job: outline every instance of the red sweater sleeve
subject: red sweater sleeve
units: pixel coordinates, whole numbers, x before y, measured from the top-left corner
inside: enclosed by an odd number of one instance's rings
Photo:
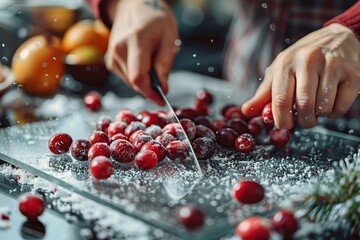
[[[108,15],[106,11],[107,8],[106,7],[109,2],[108,0],[87,0],[88,5],[91,7],[92,11],[96,18],[100,19],[108,28],[111,28],[112,24],[108,17]]]
[[[353,6],[341,14],[331,19],[324,24],[324,26],[330,25],[330,24],[334,23],[338,23],[343,25],[351,29],[359,40],[360,42],[360,1],[357,1]]]

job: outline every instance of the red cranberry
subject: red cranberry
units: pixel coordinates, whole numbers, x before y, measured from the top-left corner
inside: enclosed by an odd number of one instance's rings
[[[141,135],[149,135],[143,130],[138,130],[134,132],[134,134],[133,132],[129,138],[129,142],[132,144],[134,144],[135,140]]]
[[[168,157],[172,160],[180,159],[181,160],[185,160],[188,155],[187,147],[186,144],[180,141],[176,140],[177,141],[170,142],[166,147],[168,153]]]
[[[157,156],[158,162],[162,162],[166,157],[167,151],[166,149],[161,143],[154,140],[148,142],[143,145],[140,151],[147,150],[154,151]]]
[[[79,139],[75,141],[74,142],[71,146],[71,154],[75,159],[80,161],[84,161],[88,159],[88,152],[91,146],[91,142],[85,139]]]
[[[150,114],[150,112],[146,110],[143,110],[145,111],[141,111],[137,116],[137,118],[139,121],[143,121],[142,120],[145,116]]]
[[[203,125],[211,129],[211,121],[210,117],[206,116],[200,116],[194,119],[194,123],[197,125]]]
[[[104,116],[99,119],[98,120],[96,123],[96,130],[98,131],[102,131],[106,133],[108,133],[108,128],[110,124],[111,122],[112,124],[112,121],[110,117]]]
[[[0,219],[6,221],[10,220],[10,218],[8,214],[3,213],[1,214],[0,215]]]
[[[174,136],[170,134],[166,133],[158,137],[157,141],[159,141],[162,145],[166,147],[169,143],[174,141],[176,140]]]
[[[117,122],[113,122],[109,124],[108,129],[108,135],[110,138],[115,135],[119,133],[124,134],[125,130],[128,125],[124,122],[120,121],[115,121]]]
[[[289,142],[291,138],[291,133],[287,130],[283,129],[279,129],[275,128],[269,132],[269,135],[271,144],[272,144],[277,147],[282,147],[289,143]]]
[[[211,129],[215,132],[216,132],[221,129],[225,127],[226,123],[225,120],[221,119],[218,119],[214,120],[211,124]]]
[[[209,105],[213,103],[213,99],[214,99],[212,94],[207,90],[205,89],[203,89],[199,91],[196,94],[196,98],[197,100],[205,103]]]
[[[40,196],[32,194],[23,194],[19,199],[19,203],[18,207],[20,212],[26,217],[30,220],[35,220],[40,216],[41,216],[45,209],[45,204],[44,200]]]
[[[91,146],[88,152],[88,159],[91,160],[98,156],[104,156],[108,158],[110,158],[110,150],[109,146],[105,143],[95,143],[95,144]]]
[[[94,145],[96,143],[104,143],[109,144],[110,142],[110,140],[107,134],[101,131],[97,131],[93,133],[89,136],[89,140],[92,145]]]
[[[225,112],[225,118],[231,120],[229,119],[237,118],[244,119],[246,118],[242,112],[242,111],[240,107],[232,106],[234,107],[229,107]]]
[[[111,143],[110,148],[112,158],[116,161],[122,163],[130,163],[134,158],[135,157],[136,151],[133,145],[129,142],[125,140],[121,139],[120,139]]]
[[[221,113],[225,118],[225,114],[227,110],[231,107],[236,107],[236,105],[234,104],[228,104],[222,107],[224,108],[221,109]]]
[[[116,116],[116,120],[118,121],[122,121],[126,123],[127,124],[129,124],[134,121],[138,121],[137,117],[134,114],[131,110],[127,109],[122,109],[124,110],[119,111]]]
[[[144,123],[146,127],[148,127],[152,125],[156,125],[162,127],[164,127],[167,123],[167,119],[163,117],[163,116],[156,113],[148,113],[150,114],[146,115],[142,118],[142,122]]]
[[[62,154],[68,152],[73,140],[72,139],[70,135],[65,133],[57,133],[50,138],[48,143],[48,147],[51,152],[55,154]]]
[[[227,126],[231,128],[237,132],[240,135],[244,133],[249,133],[249,130],[247,126],[247,123],[243,120],[239,118],[234,118],[230,120],[229,120],[227,124]]]
[[[156,125],[153,125],[149,126],[149,127],[145,129],[145,132],[149,135],[154,139],[162,134],[162,128]]]
[[[260,202],[264,197],[264,188],[258,183],[254,181],[249,180],[245,180],[239,182],[235,184],[232,190],[233,190],[233,195],[235,199],[241,203],[246,204],[254,204]]]
[[[110,143],[114,142],[116,140],[121,139],[128,140],[128,137],[123,134],[119,133],[114,135],[110,138]]]
[[[148,170],[153,168],[157,165],[158,161],[158,159],[156,153],[150,150],[142,150],[135,156],[134,161],[135,164],[139,169],[144,170]]]
[[[210,138],[205,137],[201,138],[198,138],[193,141],[192,146],[198,160],[206,160],[210,158],[214,155],[215,151],[215,144]]]
[[[173,135],[175,138],[177,135],[178,131],[181,131],[181,128],[178,123],[170,123],[166,125],[162,130],[162,134],[168,133],[169,134]]]
[[[259,116],[259,117],[252,118],[248,123],[248,125],[249,133],[255,138],[261,134],[262,130],[263,128],[264,130],[264,124],[262,119],[263,118]]]
[[[190,231],[196,230],[203,226],[203,225],[205,221],[205,216],[203,212],[199,209],[194,207],[188,206],[183,206],[178,210],[177,214],[177,218],[180,223],[188,230],[192,230]]]
[[[271,220],[272,220],[272,225],[274,229],[282,235],[284,239],[291,239],[292,235],[296,232],[298,228],[298,224],[296,219],[294,215],[291,211],[280,209],[273,216]]]
[[[209,128],[205,126],[201,125],[197,125],[196,127],[196,131],[195,138],[200,138],[205,137],[209,138],[213,141],[215,142],[216,140],[216,136],[214,132]]]
[[[144,135],[139,135],[134,141],[133,145],[135,149],[137,152],[140,151],[140,150],[144,144],[148,142],[153,140],[154,139],[150,136],[146,134],[142,134]]]
[[[263,122],[267,125],[273,125],[274,123],[274,121],[272,111],[272,106],[271,102],[267,104],[266,104],[263,109],[262,112],[262,116]]]
[[[265,221],[265,220],[260,217],[256,216],[252,216],[254,217],[250,217],[243,220],[237,225],[236,230],[236,234],[243,240],[266,240],[270,239],[270,228],[266,222]]]
[[[101,98],[100,94],[94,91],[87,93],[84,97],[84,105],[89,109],[94,112],[96,112],[100,110],[102,106],[101,102]]]
[[[238,151],[238,152],[243,153],[248,153],[254,150],[255,146],[255,141],[253,137],[249,134],[248,133],[244,133],[236,138],[235,142],[235,146]]]
[[[182,119],[181,118],[180,122],[182,126],[190,141],[191,141],[195,138],[196,130],[196,126],[194,122],[189,119],[184,119],[186,118]]]
[[[238,133],[232,129],[230,128],[225,128],[218,130],[216,134],[217,138],[217,142],[223,147],[230,148],[234,148],[235,146],[235,141],[238,136]]]
[[[130,123],[126,128],[124,134],[128,137],[130,137],[132,133],[133,133],[138,130],[145,130],[146,128],[145,124],[141,122],[137,121],[134,121]]]
[[[200,101],[197,101],[194,107],[194,109],[197,114],[197,115],[201,116],[205,116],[209,115],[210,111],[210,110],[209,106],[205,103]]]
[[[114,167],[110,159],[104,156],[97,156],[99,157],[95,157],[90,163],[90,165],[89,167],[91,175],[96,179],[103,180],[103,179],[107,179],[112,175],[114,171]]]
[[[183,109],[179,109],[175,112],[179,119],[188,118],[186,119],[194,120],[198,115],[198,113],[193,109],[189,108],[185,108]]]

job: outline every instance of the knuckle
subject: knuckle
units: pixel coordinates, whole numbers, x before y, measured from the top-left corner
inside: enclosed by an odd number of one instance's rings
[[[278,55],[276,58],[276,62],[278,65],[285,66],[290,66],[292,64],[293,58],[294,55],[293,55],[292,51],[284,51],[279,54]]]
[[[306,112],[312,112],[314,108],[314,103],[309,99],[311,98],[307,97],[304,96],[302,97],[297,98],[296,102],[297,106],[297,108],[299,111]]]
[[[289,109],[287,108],[291,107],[291,103],[288,99],[285,94],[281,93],[278,93],[274,95],[273,100],[273,105],[275,108],[282,109]]]

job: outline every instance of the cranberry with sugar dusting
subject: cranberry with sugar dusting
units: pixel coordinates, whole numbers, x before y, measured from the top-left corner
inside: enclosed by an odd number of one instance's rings
[[[73,140],[69,134],[63,133],[56,133],[58,134],[54,134],[49,140],[48,143],[48,147],[51,152],[55,154],[62,154],[68,152],[70,148],[73,141]]]
[[[123,134],[119,133],[114,135],[110,138],[110,144],[116,140],[121,139],[128,140],[129,138]]]
[[[106,133],[108,133],[108,128],[110,124],[111,122],[112,124],[112,119],[110,117],[106,116],[103,116],[99,118],[96,123],[96,130],[98,131],[102,131]]]
[[[154,168],[158,163],[158,159],[156,153],[150,150],[142,150],[135,156],[134,161],[134,163],[139,169],[144,170],[148,170]]]
[[[152,112],[146,111],[148,110],[144,110],[142,111],[136,116],[139,121],[143,121],[142,120],[145,116],[150,114]]]
[[[235,146],[238,152],[243,153],[248,153],[254,150],[255,146],[255,141],[251,134],[245,133],[236,138],[235,142]]]
[[[149,135],[145,134],[141,134],[143,135],[140,135],[134,140],[133,145],[135,149],[137,152],[140,151],[140,150],[144,144],[148,142],[153,140],[153,138]]]
[[[127,123],[125,124],[129,124],[134,121],[138,121],[137,117],[135,115],[131,110],[127,109],[123,109],[117,113],[116,118],[115,116],[116,121],[121,121]]]
[[[148,127],[152,125],[157,125],[161,127],[164,127],[167,123],[167,119],[161,115],[156,113],[150,113],[144,116],[143,117],[141,121],[145,124],[146,127]]]
[[[254,181],[250,180],[244,180],[239,182],[238,182],[234,185],[232,190],[233,194],[233,197],[239,202],[245,204],[254,204],[259,202],[264,198],[264,194],[265,192],[263,187],[258,183]]]
[[[92,176],[96,179],[101,180],[108,179],[112,175],[114,171],[114,167],[110,159],[104,156],[97,156],[99,157],[95,157],[90,163],[89,169]]]
[[[188,154],[187,147],[185,143],[177,140],[169,143],[166,147],[168,153],[168,157],[172,160],[174,160],[178,159],[183,160],[187,158]]]
[[[280,209],[273,215],[271,219],[273,228],[283,236],[283,239],[291,239],[293,235],[297,230],[298,228],[298,224],[297,220],[294,215],[290,210]]]
[[[238,236],[243,240],[266,240],[270,239],[270,227],[264,219],[258,216],[252,216],[241,221],[237,226],[235,231],[237,236]]]
[[[154,140],[147,142],[142,146],[142,147],[140,151],[147,150],[154,151],[157,156],[158,162],[161,162],[166,158],[167,152],[166,148],[159,142]]]
[[[179,123],[170,123],[165,126],[164,127],[162,130],[162,134],[168,133],[169,134],[173,135],[175,138],[180,130],[181,132],[181,126],[179,126]]]
[[[192,144],[193,149],[198,160],[205,160],[209,159],[214,155],[215,151],[215,144],[211,139],[206,137],[202,137],[202,138],[196,138]]]
[[[119,133],[124,134],[125,130],[128,125],[124,122],[120,121],[117,121],[110,123],[108,127],[108,132],[107,132],[109,137],[111,138],[113,136]]]
[[[96,157],[99,156],[104,156],[108,158],[110,158],[111,155],[109,146],[105,143],[95,143],[95,144],[91,146],[88,152],[88,158],[90,161]]]
[[[181,119],[180,122],[182,126],[190,141],[191,141],[195,138],[196,130],[196,126],[194,122],[189,119],[183,118],[185,119]]]
[[[111,143],[110,148],[111,155],[114,160],[120,163],[130,163],[134,158],[136,154],[136,150],[133,145],[129,142],[125,140],[121,139],[120,139]]]
[[[200,138],[205,137],[209,138],[213,141],[215,142],[216,140],[216,136],[214,132],[209,128],[203,125],[197,125],[196,127],[196,131],[195,138]]]
[[[271,102],[267,104],[266,104],[263,109],[262,112],[262,116],[261,114],[264,123],[267,125],[271,125],[271,127],[274,123],[274,120],[272,112],[272,104]]]
[[[41,216],[45,209],[45,203],[42,197],[34,194],[30,194],[28,193],[20,196],[19,200],[19,204],[18,207],[20,212],[26,217],[30,220],[35,220],[40,216]]]
[[[230,128],[223,128],[216,132],[217,142],[218,142],[220,146],[227,148],[235,148],[235,141],[238,136],[238,133],[232,129]]]
[[[162,134],[162,128],[156,125],[152,125],[148,127],[145,130],[145,132],[149,135],[154,139]]]
[[[133,132],[129,138],[129,142],[132,144],[134,144],[135,140],[141,135],[150,135],[148,134],[143,130],[138,130],[134,132],[134,134]]]
[[[95,91],[91,91],[85,95],[83,99],[85,107],[94,112],[96,112],[100,110],[102,106],[101,99],[101,98],[100,94]]]
[[[199,209],[191,206],[182,206],[177,212],[177,218],[180,223],[188,230],[194,231],[202,227],[205,221],[205,216],[203,212]]]
[[[156,140],[160,142],[162,145],[166,147],[169,143],[175,141],[176,139],[173,135],[166,133],[163,134],[158,137],[157,138]]]
[[[286,145],[290,142],[291,136],[291,135],[290,131],[284,129],[280,129],[274,128],[269,133],[270,143],[277,147],[282,147]]]
[[[130,137],[132,133],[133,133],[138,130],[145,130],[146,128],[145,124],[141,122],[137,121],[132,121],[126,128],[124,132],[124,134],[128,137]]]
[[[84,161],[88,159],[88,152],[91,146],[91,142],[86,139],[79,139],[75,141],[74,142],[71,146],[71,154],[75,159],[80,161]]]
[[[97,131],[93,133],[89,136],[89,140],[92,146],[93,145],[96,143],[105,143],[109,145],[110,141],[110,140],[107,134],[101,131]]]

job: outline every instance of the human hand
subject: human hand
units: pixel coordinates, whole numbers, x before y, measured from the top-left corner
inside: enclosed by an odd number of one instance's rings
[[[2,68],[1,63],[0,65],[0,83],[4,82],[5,80],[5,74],[3,69]]]
[[[324,116],[331,118],[339,117],[343,115],[348,111],[355,99],[359,95],[360,87],[360,42],[351,30],[340,24],[335,23],[316,31],[304,37],[284,51],[280,53],[266,71],[264,80],[258,89],[254,97],[247,102],[242,107],[243,113],[249,117],[253,117],[261,114],[262,109],[268,102],[272,101],[272,107],[273,115],[276,127],[290,130],[294,125],[293,106],[295,106],[297,113],[296,119],[299,126],[305,128],[309,128],[314,127],[317,123],[317,117]]]
[[[164,101],[152,87],[149,74],[151,67],[154,67],[157,73],[165,94],[168,90],[167,79],[171,69],[173,61],[179,47],[175,44],[178,37],[178,31],[175,17],[172,12],[169,6],[161,0],[120,0],[117,5],[113,24],[109,41],[106,64],[108,69],[119,76],[133,89],[154,102],[160,105],[165,105]]]

